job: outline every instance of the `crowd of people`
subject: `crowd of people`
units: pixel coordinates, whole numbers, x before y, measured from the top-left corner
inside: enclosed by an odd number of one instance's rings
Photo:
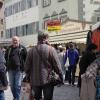
[[[31,83],[32,91],[34,91],[34,96],[35,100],[41,100],[43,95],[44,99],[45,100],[52,100],[53,98],[54,85],[55,86],[59,85],[57,86],[63,85],[66,81],[67,79],[69,86],[75,86],[75,75],[78,63],[79,63],[79,67],[80,71],[79,73],[78,82],[77,86],[79,87],[80,92],[79,92],[81,100],[88,100],[86,99],[87,98],[83,99],[83,96],[85,92],[83,83],[85,83],[84,80],[84,76],[87,75],[88,77],[88,72],[91,71],[93,63],[97,63],[97,66],[99,67],[95,67],[95,71],[96,70],[99,68],[100,64],[100,56],[97,56],[96,53],[98,47],[96,44],[92,43],[89,44],[86,49],[81,58],[80,59],[80,54],[79,50],[75,44],[76,43],[70,42],[66,47],[66,49],[64,46],[60,45],[57,47],[57,45],[54,46],[50,45],[49,41],[49,37],[48,34],[41,32],[41,34],[38,34],[38,40],[37,45],[33,47],[27,51],[27,50],[24,46],[20,44],[20,40],[18,36],[16,36],[12,37],[12,45],[8,47],[6,51],[4,53],[2,49],[0,49],[0,85],[2,82],[2,85],[0,88],[0,96],[0,100],[5,100],[4,89],[5,91],[8,87],[8,81],[6,76],[6,72],[8,72],[9,82],[11,90],[13,96],[13,100],[20,100],[21,84],[23,80],[23,73],[25,73],[25,75],[29,77],[29,82]],[[60,81],[56,84],[54,84],[54,80],[52,83],[50,75],[54,72],[57,76]],[[3,85],[6,88],[1,88]],[[88,99],[91,100],[95,100],[93,99]]]

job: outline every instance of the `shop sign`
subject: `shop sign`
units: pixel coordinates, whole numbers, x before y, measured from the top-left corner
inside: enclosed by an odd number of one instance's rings
[[[61,24],[60,20],[49,20],[47,23],[47,30],[50,31],[57,31],[61,30]]]

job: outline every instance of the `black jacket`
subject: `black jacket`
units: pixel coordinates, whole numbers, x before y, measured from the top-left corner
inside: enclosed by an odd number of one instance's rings
[[[19,46],[19,47],[14,48],[12,45],[10,46],[9,47],[6,51],[5,54],[6,63],[7,67],[7,70],[17,70],[15,69],[19,70],[24,71],[24,63],[26,58],[27,52],[26,48],[24,46],[20,45]]]

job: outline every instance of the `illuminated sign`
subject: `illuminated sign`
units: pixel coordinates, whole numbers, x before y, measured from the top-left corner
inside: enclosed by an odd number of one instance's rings
[[[60,20],[49,20],[47,23],[47,30],[50,31],[57,31],[61,30],[61,24]]]

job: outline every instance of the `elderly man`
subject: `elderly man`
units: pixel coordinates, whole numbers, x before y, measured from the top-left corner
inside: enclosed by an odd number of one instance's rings
[[[24,70],[24,63],[26,56],[27,52],[25,47],[21,45],[20,46],[20,41],[19,37],[15,36],[12,38],[12,45],[10,46],[9,47],[5,53],[6,63],[8,72],[9,78],[11,89],[13,96],[14,100],[19,100],[20,90],[22,77],[22,73]]]

